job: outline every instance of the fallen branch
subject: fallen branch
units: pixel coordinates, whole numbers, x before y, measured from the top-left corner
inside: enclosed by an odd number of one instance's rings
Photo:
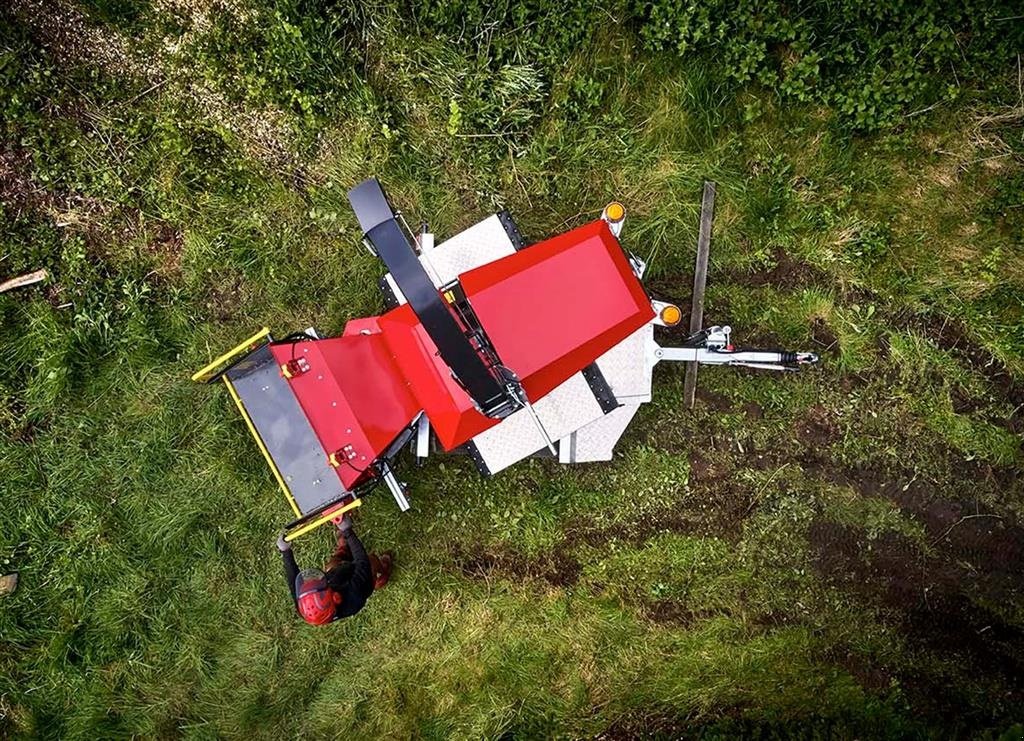
[[[48,277],[48,273],[44,268],[30,273],[7,280],[0,284],[0,293],[34,284],[43,281]]]

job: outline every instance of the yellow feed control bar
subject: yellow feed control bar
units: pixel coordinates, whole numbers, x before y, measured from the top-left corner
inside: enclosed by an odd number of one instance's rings
[[[329,521],[333,520],[362,505],[361,499],[356,498],[351,502],[337,509],[331,510],[317,519],[300,527],[293,531],[285,534],[285,540],[289,542],[300,536],[305,534]]]
[[[265,338],[270,334],[269,328],[264,327],[259,332],[217,358],[192,375],[191,380],[198,382],[204,382],[208,381],[219,367],[243,352],[249,351],[253,349]]]
[[[232,398],[235,402],[249,430],[256,442],[268,465],[272,471],[281,489],[284,493],[296,517],[300,517],[302,514],[285,482],[253,424],[239,396],[226,375],[222,378]]]

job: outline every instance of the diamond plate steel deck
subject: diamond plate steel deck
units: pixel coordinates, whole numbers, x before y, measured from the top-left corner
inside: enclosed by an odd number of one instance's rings
[[[482,460],[492,475],[545,448],[545,442],[528,410],[523,409],[472,439]],[[601,417],[603,413],[599,404],[582,374],[578,373],[534,404],[534,411],[551,439],[558,440],[565,437],[575,430]]]
[[[651,400],[653,366],[650,347],[653,343],[653,324],[647,324],[604,354],[596,361],[617,400],[621,403],[639,403]]]
[[[605,461],[612,460],[615,446],[638,410],[640,404],[630,404],[619,408],[571,433],[559,441],[559,461],[566,464]]]
[[[517,249],[510,239],[498,215],[492,215],[452,237],[421,255],[421,261],[430,264],[429,271],[439,280],[439,287],[454,280],[461,274],[514,253]]]
[[[621,406],[601,418],[580,427],[559,441],[559,460],[563,463],[579,463],[611,460],[615,446],[641,404],[651,400],[653,365],[651,347],[654,342],[652,324],[648,324],[614,347],[596,361]]]
[[[498,215],[493,215],[457,234],[439,245],[424,251],[418,256],[433,284],[439,288],[454,280],[462,273],[514,253],[516,249]],[[389,273],[385,274],[384,280],[399,305],[408,302]]]

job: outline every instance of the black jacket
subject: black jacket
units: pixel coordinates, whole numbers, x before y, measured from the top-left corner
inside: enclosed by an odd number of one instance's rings
[[[364,547],[355,532],[351,529],[344,535],[352,560],[326,572],[326,580],[329,586],[342,595],[342,602],[336,607],[335,620],[353,615],[363,608],[368,598],[374,590],[374,580],[369,559]],[[291,549],[282,551],[286,579],[297,611],[296,578],[300,572]]]

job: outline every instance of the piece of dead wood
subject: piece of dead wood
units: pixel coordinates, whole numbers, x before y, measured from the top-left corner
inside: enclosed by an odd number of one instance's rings
[[[14,572],[0,577],[0,597],[10,595],[16,590],[18,582],[18,573]]]
[[[36,271],[7,280],[0,284],[0,293],[34,284],[43,281],[48,277],[48,272],[44,269]]]

